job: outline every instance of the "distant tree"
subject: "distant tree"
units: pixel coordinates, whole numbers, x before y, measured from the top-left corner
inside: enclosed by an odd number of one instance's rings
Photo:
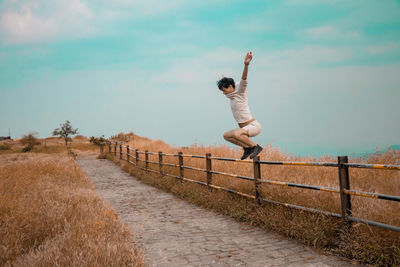
[[[36,132],[31,132],[27,134],[22,136],[21,140],[20,138],[20,143],[21,143],[26,146],[23,148],[23,152],[27,152],[32,150],[33,149],[35,145],[39,145],[40,143],[40,142],[37,138],[38,133]]]
[[[78,133],[78,128],[74,129],[73,128],[71,124],[67,119],[66,122],[64,124],[60,124],[60,128],[56,128],[55,131],[54,129],[52,135],[55,136],[59,136],[59,138],[64,138],[66,147],[68,144],[68,140],[70,140],[70,136],[74,135]]]

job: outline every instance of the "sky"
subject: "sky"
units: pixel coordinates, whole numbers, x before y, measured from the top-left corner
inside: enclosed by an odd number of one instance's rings
[[[39,132],[39,137],[51,136],[52,131],[67,119],[85,136],[109,136],[121,132],[131,132],[154,139],[161,139],[172,145],[185,146],[195,143],[204,145],[225,144],[222,133],[237,127],[230,110],[229,101],[217,88],[216,81],[223,75],[240,80],[245,53],[252,50],[253,58],[249,68],[248,87],[249,104],[252,114],[262,125],[262,133],[253,139],[262,145],[271,145],[291,154],[317,156],[370,152],[400,143],[400,0],[314,0],[194,1],[172,0],[159,1],[117,0],[111,1],[95,0],[0,0],[0,136],[7,136],[9,129],[12,137],[18,138],[31,131]]]

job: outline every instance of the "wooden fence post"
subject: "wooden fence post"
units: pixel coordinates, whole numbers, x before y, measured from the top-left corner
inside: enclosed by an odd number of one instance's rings
[[[122,144],[119,145],[120,151],[120,158],[122,161]]]
[[[129,164],[129,160],[130,154],[129,156],[130,152],[129,145],[127,145],[127,161]]]
[[[260,205],[261,204],[259,190],[259,186],[260,182],[258,181],[261,177],[260,159],[259,156],[256,156],[253,160],[254,179],[255,197],[255,201],[256,205]]]
[[[212,169],[211,157],[211,153],[206,153],[206,161],[207,177],[207,186],[210,191],[211,189],[210,185],[212,184],[212,173],[210,172]]]
[[[148,150],[145,150],[145,168],[148,169]]]
[[[115,143],[114,146],[114,155],[116,158],[117,147],[117,143]]]
[[[161,175],[163,174],[162,171],[162,152],[159,152],[159,171]]]
[[[139,156],[138,149],[135,149],[135,154],[136,162],[136,166],[138,166],[139,158]]]
[[[181,179],[182,182],[184,175],[183,161],[182,152],[178,152],[179,162],[179,175]]]
[[[342,219],[343,223],[349,223],[348,217],[351,216],[351,202],[350,195],[344,193],[344,190],[350,190],[349,177],[348,166],[343,165],[343,164],[348,163],[348,156],[340,156],[339,155],[338,160],[339,183],[340,189],[341,211]]]

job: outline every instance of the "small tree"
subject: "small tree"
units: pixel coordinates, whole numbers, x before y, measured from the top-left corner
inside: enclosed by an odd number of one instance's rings
[[[69,137],[78,133],[78,128],[74,129],[73,128],[71,124],[67,119],[66,122],[64,124],[60,124],[60,128],[56,128],[53,132],[52,135],[55,136],[59,136],[59,138],[64,138],[65,142],[66,147],[68,143],[68,140],[71,138]]]
[[[36,132],[31,132],[27,134],[22,136],[22,137],[20,140],[20,142],[24,145],[26,145],[27,146],[23,148],[23,152],[27,152],[32,150],[35,145],[39,145],[40,143],[40,141],[35,137],[39,134]]]

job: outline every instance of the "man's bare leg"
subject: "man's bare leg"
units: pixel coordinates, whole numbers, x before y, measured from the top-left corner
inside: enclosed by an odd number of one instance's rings
[[[235,138],[235,136],[239,137],[239,133],[234,130],[232,130],[227,132],[223,135],[225,140],[239,146],[243,147],[247,147],[249,146],[245,143],[244,143],[237,138]]]
[[[251,141],[246,130],[239,128],[241,129],[237,129],[226,132],[224,135],[225,140],[226,140],[232,143],[240,146],[246,148],[255,146],[254,142]]]
[[[225,138],[225,140],[227,140],[229,142],[242,147],[248,147],[248,146],[236,139],[232,137],[230,138]]]
[[[238,137],[235,137],[243,143],[244,143],[248,146],[246,147],[254,147],[255,145],[255,143],[250,139],[246,130],[242,129],[239,129],[235,131],[240,131],[240,133]]]

